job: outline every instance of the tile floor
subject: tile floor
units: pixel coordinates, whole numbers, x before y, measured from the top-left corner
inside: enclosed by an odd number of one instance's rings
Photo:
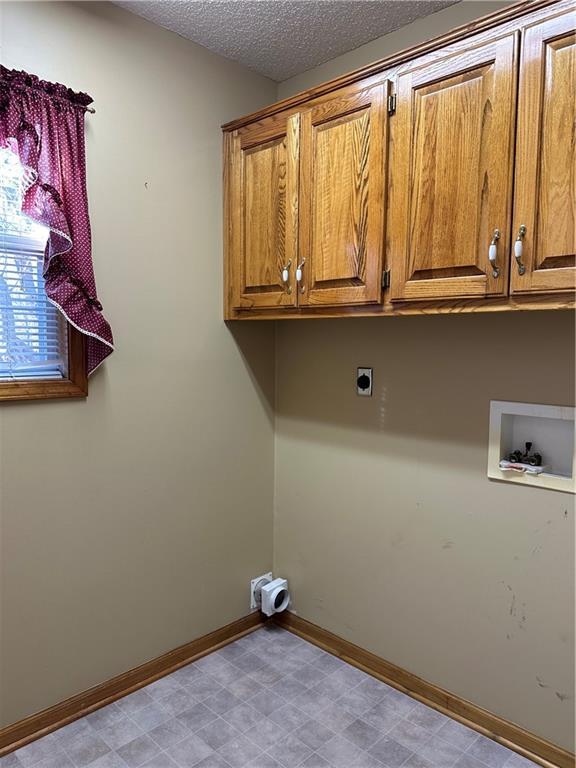
[[[453,768],[529,768],[532,763],[287,632],[273,627],[259,630],[198,661],[0,760],[0,768],[243,768]]]

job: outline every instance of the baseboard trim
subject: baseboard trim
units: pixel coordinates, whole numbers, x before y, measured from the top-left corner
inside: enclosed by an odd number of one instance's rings
[[[575,755],[514,724],[391,663],[290,612],[286,612],[275,617],[276,622],[282,627],[403,692],[502,744],[545,768],[575,768]]]
[[[255,612],[206,635],[190,642],[92,688],[0,730],[0,757],[5,755],[59,728],[147,685],[187,664],[220,648],[261,627],[267,622],[259,612]]]

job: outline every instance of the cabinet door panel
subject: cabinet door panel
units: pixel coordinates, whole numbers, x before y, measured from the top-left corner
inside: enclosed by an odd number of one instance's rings
[[[516,37],[509,35],[437,62],[433,65],[401,74],[398,80],[397,109],[393,131],[392,189],[390,233],[391,295],[396,300],[504,295],[507,291],[509,226],[510,222],[515,79]],[[494,275],[489,259],[489,247],[496,229],[500,231],[496,244],[498,275]]]
[[[381,85],[321,104],[302,115],[300,197],[300,260],[303,265],[303,278],[299,288],[299,305],[327,305],[371,303],[380,301],[383,241],[384,181],[386,137],[385,97],[388,85]]]
[[[297,197],[298,173],[298,116],[284,122],[280,129],[273,123],[268,130],[258,125],[251,132],[240,133],[233,138],[233,170],[231,184],[230,212],[232,231],[230,260],[231,264],[232,304],[235,308],[270,308],[295,305],[296,297],[294,277],[297,249],[298,202]],[[282,281],[285,268],[288,274],[287,282]]]
[[[569,290],[575,287],[576,278],[576,17],[571,13],[541,23],[526,30],[523,42],[520,80],[514,218],[514,231],[518,232],[522,225],[527,228],[522,243],[521,262],[525,269],[522,275],[517,263],[512,264],[512,292]]]

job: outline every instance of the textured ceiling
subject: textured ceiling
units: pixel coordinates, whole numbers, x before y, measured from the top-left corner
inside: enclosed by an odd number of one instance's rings
[[[117,0],[117,4],[155,23],[179,34],[223,56],[238,62],[278,82],[312,68],[319,64],[454,3],[459,0]]]

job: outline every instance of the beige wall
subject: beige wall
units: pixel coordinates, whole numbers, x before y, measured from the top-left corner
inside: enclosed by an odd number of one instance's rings
[[[296,613],[445,688],[568,748],[574,746],[574,501],[571,495],[491,482],[486,477],[489,401],[495,399],[570,405],[574,397],[574,319],[572,314],[525,313],[511,315],[395,318],[277,323],[277,388],[275,528],[274,571],[290,579]],[[479,2],[456,5],[280,85],[283,97],[427,38],[505,4]],[[373,399],[356,397],[354,386],[356,366],[374,366],[375,388]]]
[[[3,724],[14,721],[246,614],[249,578],[272,567],[273,329],[267,325],[238,329],[236,341],[221,319],[221,123],[274,100],[276,85],[111,5],[98,3],[3,3],[1,63],[31,71],[91,93],[97,112],[87,119],[88,172],[96,270],[101,297],[114,328],[118,350],[94,376],[87,401],[0,406],[0,445],[2,678],[0,688]]]
[[[574,505],[572,495],[491,481],[486,478],[489,402],[494,399],[570,405],[574,392],[573,317],[570,313],[534,313],[518,315],[447,316],[308,321],[277,324],[277,426],[276,437],[275,572],[290,579],[296,613],[443,687],[566,747],[571,745],[574,722]],[[357,397],[354,384],[357,365],[374,367],[374,396],[370,399]],[[530,340],[511,338],[521,327]]]

